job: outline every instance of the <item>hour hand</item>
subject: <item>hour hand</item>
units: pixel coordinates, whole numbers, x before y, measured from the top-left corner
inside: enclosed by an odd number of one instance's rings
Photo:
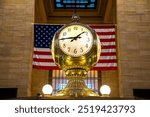
[[[77,40],[77,38],[82,38],[80,37],[76,37],[74,38],[69,42],[73,42],[71,41]]]

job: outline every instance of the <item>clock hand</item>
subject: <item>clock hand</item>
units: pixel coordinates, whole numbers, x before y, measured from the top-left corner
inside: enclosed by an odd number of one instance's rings
[[[84,32],[83,32],[79,34],[74,38],[78,38],[81,34],[86,33]]]
[[[77,38],[73,38],[70,42],[75,41],[73,40],[77,40]],[[82,37],[77,37],[80,38]]]
[[[66,38],[62,38],[58,40],[60,40],[71,39],[75,38],[73,37],[68,37]]]
[[[59,39],[59,40],[72,39],[71,42],[74,40],[77,40],[77,38],[81,38],[82,37],[78,37],[82,34],[86,32],[83,32],[74,37],[68,37]]]
[[[78,39],[79,38],[81,38],[80,35],[86,32],[83,32],[79,34],[72,39],[71,42]]]

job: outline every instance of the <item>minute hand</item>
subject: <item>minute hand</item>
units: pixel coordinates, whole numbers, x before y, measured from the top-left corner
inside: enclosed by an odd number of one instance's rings
[[[60,40],[71,39],[75,38],[73,37],[68,37],[66,38],[62,38],[58,40]]]
[[[81,34],[86,33],[84,32],[83,32],[79,34],[74,38],[78,38]]]

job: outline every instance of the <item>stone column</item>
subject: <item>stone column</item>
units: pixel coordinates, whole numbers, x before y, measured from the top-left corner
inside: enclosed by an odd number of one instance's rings
[[[117,0],[117,23],[118,41],[119,61],[119,65],[120,69],[119,70],[119,74],[121,90],[120,89],[121,96],[126,97],[133,97],[133,89],[150,89],[150,0]]]
[[[0,88],[18,88],[17,93],[17,97],[29,96],[31,92],[31,78],[32,62],[33,42],[33,24],[32,24],[34,20],[34,0],[0,0]]]

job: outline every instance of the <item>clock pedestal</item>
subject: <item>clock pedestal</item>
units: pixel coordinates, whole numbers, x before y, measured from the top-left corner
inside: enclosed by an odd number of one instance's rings
[[[66,96],[77,97],[81,97],[96,96],[100,96],[92,90],[91,90],[86,86],[85,81],[85,80],[87,76],[87,72],[83,69],[70,69],[72,70],[67,70],[66,73],[68,80],[67,86],[64,89],[57,92],[56,96]]]

